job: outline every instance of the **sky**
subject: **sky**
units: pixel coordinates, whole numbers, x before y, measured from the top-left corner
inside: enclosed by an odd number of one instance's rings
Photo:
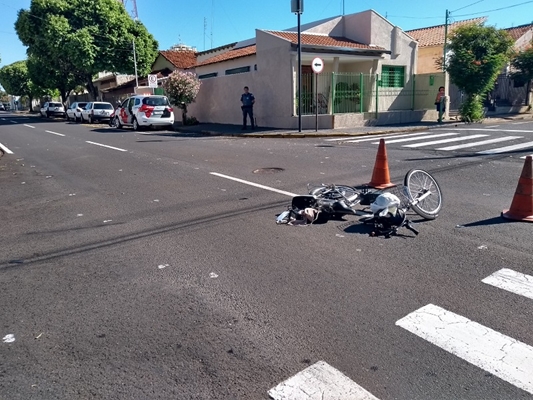
[[[194,47],[200,51],[255,37],[255,29],[284,30],[297,26],[297,16],[291,12],[291,0],[136,0],[138,17],[159,43],[160,50],[165,50],[176,44],[183,44]],[[487,25],[504,28],[533,23],[533,0],[450,0],[446,2],[425,0],[412,0],[408,1],[388,0],[375,1],[365,0],[304,0],[304,10],[300,17],[303,24],[331,17],[373,9],[394,24],[405,30],[445,24],[446,9],[450,11],[450,22],[484,16],[488,17]],[[18,38],[14,28],[18,10],[29,8],[31,0],[0,0],[0,67],[26,58],[26,50]],[[129,13],[133,14],[133,0],[126,0],[126,8]]]

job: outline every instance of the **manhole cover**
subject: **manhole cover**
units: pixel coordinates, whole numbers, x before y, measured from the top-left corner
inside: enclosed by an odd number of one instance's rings
[[[274,167],[270,168],[260,168],[253,171],[254,174],[267,174],[276,173],[284,171],[284,169],[282,168],[277,168]]]

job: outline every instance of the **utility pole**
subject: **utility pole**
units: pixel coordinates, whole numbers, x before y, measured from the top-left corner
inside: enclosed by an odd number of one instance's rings
[[[443,52],[443,61],[442,68],[444,72],[445,70],[446,57],[447,49],[447,43],[448,29],[448,25],[450,14],[449,10],[446,10],[445,19],[444,37]]]
[[[135,71],[136,87],[138,87],[138,76],[137,69],[136,52],[135,45],[135,41],[134,39],[132,40],[133,46],[134,64]]]
[[[447,46],[448,26],[449,22],[450,14],[449,10],[447,8],[445,15],[444,37],[443,50],[443,60],[442,67],[444,78],[444,83],[445,93],[447,93],[446,77],[447,73],[446,71],[447,51]],[[443,116],[444,112],[443,111],[443,107],[446,103],[446,94],[442,100],[441,98],[441,104],[439,108],[438,123],[442,123]]]

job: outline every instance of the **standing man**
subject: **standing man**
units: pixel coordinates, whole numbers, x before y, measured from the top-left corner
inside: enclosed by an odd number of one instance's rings
[[[252,93],[249,92],[249,89],[246,85],[244,88],[244,92],[241,96],[241,100],[242,106],[241,106],[243,117],[243,125],[241,129],[244,130],[246,129],[247,121],[247,115],[249,115],[251,123],[251,129],[254,129],[253,106],[255,102],[255,98]]]

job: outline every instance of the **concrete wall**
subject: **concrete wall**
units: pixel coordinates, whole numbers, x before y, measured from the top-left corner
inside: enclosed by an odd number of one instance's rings
[[[219,77],[204,79],[195,103],[191,104],[189,108],[189,116],[194,116],[201,122],[208,122],[242,124],[242,118],[240,98],[244,86],[248,86],[256,98],[254,113],[259,126],[286,128],[294,125],[292,110],[293,99],[292,80],[291,48],[290,43],[275,36],[258,30],[256,34],[258,54],[220,63],[198,67],[196,73],[200,75],[215,72],[219,72]],[[233,75],[225,75],[225,70],[244,66],[251,66],[251,72]],[[258,71],[253,69],[257,63]]]
[[[521,37],[515,42],[514,48],[518,50],[524,50],[530,46],[532,42],[533,38],[533,29],[531,29],[528,31]]]
[[[442,72],[441,68],[437,67],[435,63],[437,59],[441,59],[443,56],[443,46],[429,46],[427,47],[423,47],[418,49],[417,73],[421,74],[430,73],[435,73]]]
[[[436,108],[434,104],[437,93],[440,86],[445,86],[445,74],[441,72],[437,73],[417,74],[415,78],[415,100],[414,107],[416,110],[425,109],[434,109]]]

